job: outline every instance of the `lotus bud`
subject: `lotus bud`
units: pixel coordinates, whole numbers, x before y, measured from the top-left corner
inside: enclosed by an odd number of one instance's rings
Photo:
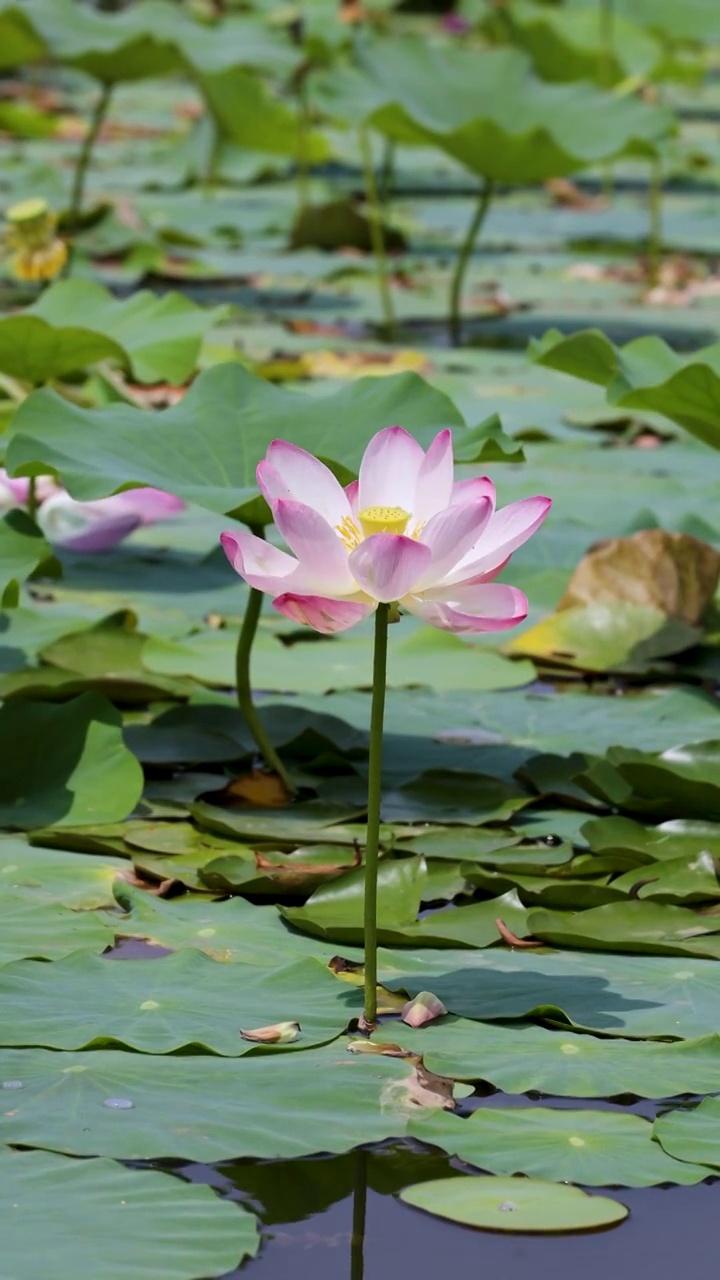
[[[67,260],[67,248],[65,242],[56,234],[57,216],[48,206],[44,199],[32,198],[13,205],[7,212],[6,246],[12,251],[9,262],[11,274],[17,279],[23,281],[44,281],[53,279],[60,273]]]
[[[416,1028],[427,1024],[447,1014],[447,1009],[439,999],[431,992],[423,991],[405,1004],[401,1012],[401,1019],[408,1025]]]

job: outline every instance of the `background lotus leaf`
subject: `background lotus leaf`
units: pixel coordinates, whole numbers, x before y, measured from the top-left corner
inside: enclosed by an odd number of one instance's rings
[[[412,372],[379,379],[365,377],[318,400],[275,387],[236,364],[223,364],[200,375],[180,404],[152,417],[145,411],[121,404],[98,410],[82,410],[48,389],[29,397],[17,411],[6,463],[10,471],[40,472],[50,469],[60,475],[74,498],[102,497],[134,482],[158,486],[218,513],[231,513],[252,523],[268,523],[269,513],[265,503],[256,496],[255,469],[272,439],[280,436],[347,468],[358,467],[365,445],[380,425],[399,422],[427,442],[441,427],[465,428],[455,404]]]
[[[18,1152],[6,1147],[0,1153],[0,1206],[7,1222],[4,1243],[6,1268],[15,1280],[32,1280],[47,1266],[48,1250],[52,1251],[54,1272],[59,1280],[69,1280],[100,1267],[106,1280],[124,1280],[131,1271],[150,1273],[159,1280],[200,1280],[208,1269],[226,1273],[257,1252],[260,1242],[254,1215],[241,1206],[221,1201],[208,1187],[192,1185],[155,1170],[132,1170],[108,1159],[77,1161],[43,1151]]]
[[[565,338],[556,331],[550,331],[531,345],[531,356],[538,363],[570,375],[605,387],[608,403],[617,408],[648,410],[662,414],[714,448],[720,448],[720,343],[689,354],[677,354],[658,336],[638,338],[621,347],[616,346],[598,330],[584,330]]]

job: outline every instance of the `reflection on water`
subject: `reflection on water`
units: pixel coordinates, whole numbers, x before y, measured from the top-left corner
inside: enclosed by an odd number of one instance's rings
[[[554,1236],[512,1236],[460,1227],[410,1208],[397,1198],[397,1192],[411,1183],[471,1172],[464,1164],[410,1141],[389,1143],[364,1151],[288,1161],[239,1161],[216,1166],[174,1166],[182,1176],[211,1185],[222,1195],[242,1203],[259,1215],[263,1228],[263,1246],[257,1258],[221,1280],[398,1280],[399,1274],[417,1280],[443,1280],[446,1272],[479,1280],[493,1275],[499,1280],[540,1280],[581,1275],[583,1280],[652,1276],[652,1280],[677,1280],[678,1273],[705,1274],[714,1245],[718,1199],[718,1186],[711,1181],[695,1186],[612,1190],[609,1194],[630,1207],[630,1217],[620,1226],[602,1231]]]

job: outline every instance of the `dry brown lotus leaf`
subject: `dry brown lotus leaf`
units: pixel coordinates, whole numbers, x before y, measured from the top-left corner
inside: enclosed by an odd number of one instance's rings
[[[251,772],[239,776],[233,779],[223,788],[217,792],[205,793],[205,798],[212,796],[212,803],[223,807],[234,808],[243,808],[247,807],[272,809],[286,807],[290,802],[291,798],[278,774],[261,769],[256,769]]]
[[[628,537],[615,538],[599,543],[584,556],[572,576],[558,609],[619,601],[658,609],[669,618],[681,619],[694,626],[701,622],[716,592],[720,575],[720,555],[708,544],[688,534],[653,529],[639,532]]]

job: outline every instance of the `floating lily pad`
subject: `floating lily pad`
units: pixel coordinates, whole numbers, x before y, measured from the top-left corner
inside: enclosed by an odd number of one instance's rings
[[[678,1160],[697,1163],[707,1166],[720,1167],[720,1100],[714,1097],[706,1099],[692,1109],[672,1110],[658,1117],[654,1125],[654,1136],[667,1153]]]
[[[615,347],[600,330],[584,330],[566,338],[556,331],[550,331],[532,346],[531,355],[537,362],[571,375],[606,387],[609,404],[619,408],[650,410],[662,414],[713,447],[720,448],[720,343],[687,355],[679,355],[658,337],[638,338],[621,348]]]
[[[579,1098],[603,1097],[632,1094],[642,1097],[664,1098],[687,1093],[702,1093],[715,1090],[720,1066],[720,1036],[712,1035],[697,1039],[671,1042],[637,1041],[577,1034],[567,1029],[552,1030],[524,1023],[512,1026],[447,1017],[431,1027],[414,1029],[392,1022],[382,1027],[373,1035],[376,1041],[399,1044],[409,1051],[421,1055],[428,1069],[457,1080],[486,1081],[508,1094],[520,1094],[535,1090],[545,1094]]]
[[[99,1268],[106,1280],[125,1280],[129,1274],[151,1274],[159,1280],[201,1280],[206,1275],[228,1272],[258,1251],[260,1240],[254,1215],[240,1205],[219,1199],[209,1187],[185,1182],[155,1170],[130,1170],[109,1159],[78,1161],[44,1151],[15,1152],[7,1148],[0,1153],[0,1200],[4,1222],[4,1267],[13,1280],[34,1280],[48,1265],[49,1251],[56,1280],[70,1280]]]
[[[214,512],[266,524],[270,518],[266,504],[256,496],[255,469],[272,439],[279,436],[346,467],[358,467],[365,446],[380,424],[398,422],[427,441],[445,425],[465,429],[455,404],[412,372],[385,378],[362,378],[319,400],[273,386],[237,364],[224,364],[202,373],[179,404],[153,417],[151,433],[147,412],[122,404],[94,410],[82,410],[48,389],[29,397],[15,415],[12,441],[8,448],[7,465],[11,471],[56,471],[76,499],[100,498],[134,482],[160,487]]]
[[[21,1081],[23,1088],[13,1091],[12,1115],[2,1115],[2,1137],[9,1142],[88,1156],[100,1152],[121,1160],[172,1158],[209,1163],[246,1157],[284,1159],[325,1151],[342,1152],[361,1144],[404,1136],[419,1105],[451,1106],[447,1091],[422,1090],[417,1070],[407,1061],[372,1055],[349,1055],[342,1044],[292,1054],[291,1087],[285,1055],[247,1055],[239,1060],[204,1055],[185,1057],[143,1055],[114,1051],[72,1054],[38,1049],[0,1050],[0,1079]],[[133,1105],[120,1107],[105,1104],[120,1099]]]
[[[186,1046],[199,1046],[225,1056],[238,1056],[253,1050],[251,1042],[242,1039],[239,1031],[282,1021],[300,1022],[301,1031],[295,1043],[299,1049],[333,1040],[361,1011],[360,993],[335,978],[321,962],[309,958],[271,969],[219,964],[193,949],[169,956],[151,965],[145,959],[127,960],[119,964],[91,954],[78,953],[51,965],[30,961],[0,968],[3,1013],[0,1017],[0,1043],[6,1045],[41,1045],[48,1048],[77,1049],[114,1042],[144,1053],[168,1054]]]
[[[488,1106],[477,1108],[467,1120],[450,1115],[419,1118],[412,1126],[413,1135],[435,1145],[481,1169],[501,1175],[518,1173],[561,1182],[569,1181],[589,1186],[650,1186],[664,1183],[695,1184],[708,1176],[705,1167],[671,1159],[653,1139],[652,1124],[640,1116],[607,1110],[582,1110],[530,1106],[506,1108]]]
[[[95,355],[88,347],[90,336],[85,337],[86,351],[78,344],[77,355],[69,348],[64,367],[55,368],[46,357],[44,365],[33,333],[24,340],[25,359],[31,354],[40,368],[40,376],[27,379],[34,382],[43,382],[109,357],[127,365],[132,376],[137,382],[150,383],[165,381],[180,385],[195,371],[203,336],[228,313],[225,307],[203,308],[176,292],[157,296],[145,290],[136,292],[130,298],[119,300],[98,283],[90,280],[68,280],[56,283],[44,291],[26,314],[44,321],[51,331],[45,340],[61,347],[69,342],[74,331],[65,327],[69,315],[82,317],[83,331],[93,331],[95,344],[104,342],[108,349]],[[16,316],[0,322],[0,367],[18,377],[28,377],[14,368],[5,369],[2,338],[5,326],[25,323],[24,316]],[[50,361],[58,362],[53,350]],[[19,345],[20,334],[13,345]]]
[[[140,795],[143,781],[141,767],[122,742],[120,714],[105,700],[89,693],[58,708],[44,704],[6,704],[0,711],[0,764],[3,772],[0,787],[0,822],[14,829],[118,821],[129,814]]]
[[[629,1210],[625,1205],[611,1199],[585,1193],[578,1188],[538,1180],[510,1178],[463,1177],[428,1181],[403,1189],[400,1197],[408,1204],[439,1217],[468,1226],[489,1230],[507,1232],[553,1233],[596,1229],[615,1225],[627,1217]]]
[[[633,957],[585,951],[559,952],[530,950],[522,952],[496,951],[421,952],[415,957],[402,951],[382,952],[380,979],[393,989],[399,988],[413,995],[431,989],[453,1014],[490,1021],[535,1017],[598,1032],[604,1035],[645,1038],[696,1038],[720,1031],[720,1018],[716,996],[718,970],[714,960],[686,957],[638,955]]]

